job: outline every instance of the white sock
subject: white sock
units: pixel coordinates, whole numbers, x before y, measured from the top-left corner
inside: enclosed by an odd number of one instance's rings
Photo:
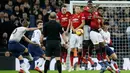
[[[44,59],[43,58],[39,58],[39,64],[38,62],[37,66],[40,67],[43,65],[44,61]]]
[[[24,62],[23,64],[22,62],[21,67],[26,73],[30,73],[27,68],[26,64]]]

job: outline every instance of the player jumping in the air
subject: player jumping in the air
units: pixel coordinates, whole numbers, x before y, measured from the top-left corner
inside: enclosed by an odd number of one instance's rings
[[[90,36],[90,38],[92,42],[94,45],[95,51],[96,49],[97,58],[99,62],[100,65],[102,66],[101,71],[100,73],[104,73],[105,69],[106,71],[107,66],[110,66],[108,62],[107,63],[106,54],[106,48],[107,48],[104,43],[104,41],[101,34],[99,33],[101,28],[103,25],[103,19],[102,15],[103,13],[103,9],[102,8],[98,8],[97,11],[95,8],[95,12],[94,10],[93,14],[90,27],[91,27]],[[112,70],[110,69],[109,69],[110,71]]]
[[[27,32],[25,31],[31,31],[36,30],[42,28],[42,26],[38,26],[38,28],[27,28],[28,25],[23,25],[22,27],[18,27],[15,29],[14,30],[11,35],[9,39],[8,48],[11,53],[12,51],[13,56],[14,56],[19,59],[21,68],[19,73],[24,73],[25,70],[26,73],[30,73],[27,68],[27,66],[24,62],[22,55],[24,53],[25,53],[29,56],[26,57],[31,60],[32,60],[31,56],[28,52],[28,49],[23,45],[19,43],[22,38],[29,43],[32,44],[39,46],[37,43],[35,43],[31,42],[26,36],[23,35]]]

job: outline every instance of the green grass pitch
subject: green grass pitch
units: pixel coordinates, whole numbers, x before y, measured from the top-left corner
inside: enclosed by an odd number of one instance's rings
[[[71,71],[73,72],[64,71],[61,73],[101,73],[98,71],[90,71],[87,70],[83,71]],[[0,73],[19,73],[17,71],[9,70],[0,70]],[[130,73],[130,71],[126,71],[122,70],[121,73]],[[59,73],[56,71],[48,71],[48,73]],[[39,73],[37,71],[31,70],[30,73]],[[107,71],[106,71],[105,73],[111,73]]]

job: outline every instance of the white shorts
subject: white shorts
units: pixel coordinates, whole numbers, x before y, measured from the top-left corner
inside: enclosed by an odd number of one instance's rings
[[[103,38],[101,34],[95,31],[90,31],[90,38],[93,44],[96,45],[94,44],[99,44],[100,42],[104,42]]]
[[[84,25],[84,26],[83,30],[84,28],[83,40],[90,40],[90,27],[88,25]]]
[[[70,45],[69,43],[70,48],[75,48],[82,49],[83,36],[79,36],[75,34],[71,34],[70,39]]]

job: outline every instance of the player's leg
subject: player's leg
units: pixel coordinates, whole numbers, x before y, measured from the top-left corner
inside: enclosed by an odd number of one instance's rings
[[[14,56],[19,59],[21,69],[19,73],[20,73],[24,72],[22,71],[23,69],[26,73],[30,73],[27,68],[27,66],[24,62],[24,60],[22,56],[23,53],[27,51],[28,51],[25,46],[24,46],[21,44],[17,42],[13,41],[14,42],[9,42],[8,45],[9,50],[12,52],[13,56]]]
[[[91,57],[92,56],[92,52],[94,48],[94,46],[91,40],[89,40],[88,47],[88,60],[91,64],[93,68],[94,64],[94,63]]]
[[[43,62],[45,58],[45,54],[43,50],[41,50],[43,49],[38,46],[35,46],[35,48],[34,52],[33,52],[35,56],[33,57],[37,58],[38,56],[38,59],[41,58],[43,59],[37,64],[36,63],[35,70],[36,70],[40,73],[42,73],[42,72],[39,68],[43,63]],[[33,47],[33,49],[34,49],[34,48]],[[35,59],[35,61],[36,61],[36,60]]]
[[[58,72],[58,73],[62,73],[62,68],[60,60],[61,47],[60,42],[59,41],[55,41],[54,47],[55,45],[54,50],[54,55],[56,60],[56,64]]]
[[[112,66],[113,65],[116,72],[117,73],[119,73],[120,72],[116,61],[117,61],[117,56],[113,49],[112,48],[114,47],[109,47],[109,49],[107,51],[110,59],[112,59],[111,62]]]
[[[99,73],[105,73],[103,72],[107,69],[106,68],[103,62],[102,58],[101,49],[99,43],[100,42],[98,37],[99,33],[95,31],[90,31],[90,38],[93,44],[94,44],[94,48],[95,48],[98,61],[102,68],[101,67],[101,72]]]
[[[45,50],[46,60],[44,66],[44,73],[48,73],[47,72],[49,69],[51,56],[52,56],[53,49],[51,48],[54,46],[50,45],[55,42],[47,41],[46,42],[46,52]]]
[[[74,55],[74,51],[76,48],[76,39],[77,41],[76,36],[78,35],[73,34],[69,35],[71,36],[70,40],[70,44],[69,44],[71,49],[70,56],[70,65],[69,72],[72,71],[73,67],[73,63]]]
[[[82,44],[83,40],[83,36],[77,36],[77,45],[76,43],[78,50],[77,48],[78,52],[78,63],[76,68],[77,72],[80,68],[80,64],[82,59],[82,49],[83,47],[82,46],[83,42]]]

